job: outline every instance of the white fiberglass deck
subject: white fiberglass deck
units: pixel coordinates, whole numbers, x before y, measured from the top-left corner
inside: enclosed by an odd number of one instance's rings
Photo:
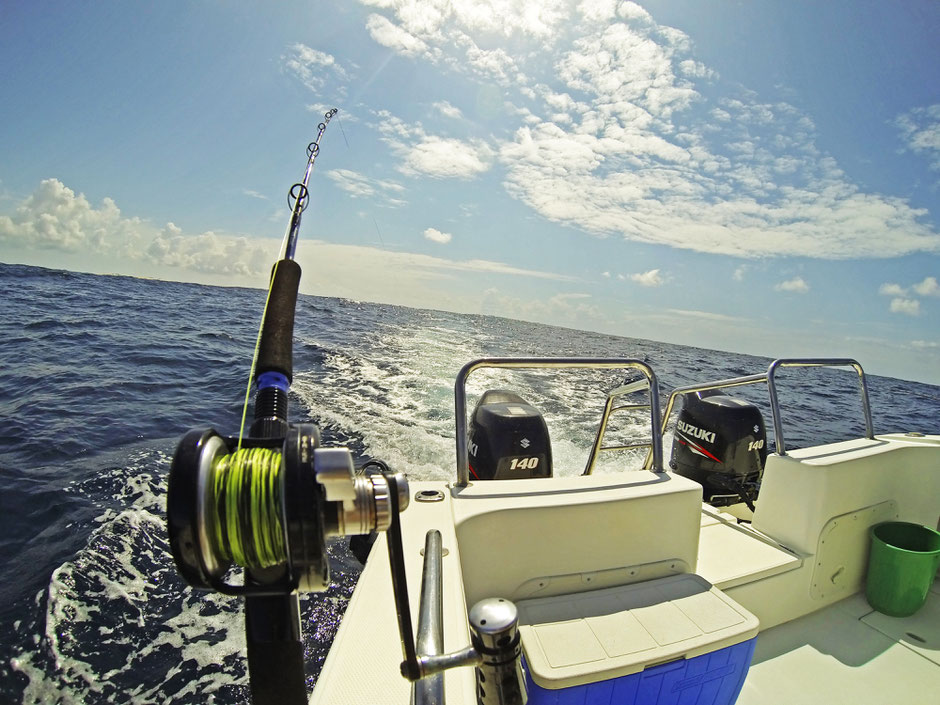
[[[857,705],[861,703],[888,703],[902,705],[936,705],[940,700],[940,580],[933,584],[926,606],[910,618],[892,618],[873,611],[862,594],[857,594],[819,611],[760,633],[748,677],[737,702],[741,705],[803,704],[808,705]]]
[[[439,490],[443,496],[438,503],[413,503],[402,517],[406,569],[415,613],[423,559],[419,552],[428,528],[438,528],[443,534],[444,650],[453,652],[469,643],[466,606],[482,596],[500,594],[519,602],[530,597],[577,594],[662,578],[670,573],[696,573],[760,620],[754,660],[738,702],[743,705],[824,704],[880,705],[888,703],[935,705],[940,702],[940,585],[934,583],[927,605],[912,618],[894,619],[872,611],[863,595],[869,527],[885,520],[904,520],[935,527],[938,523],[940,436],[912,437],[896,435],[850,441],[769,457],[753,524],[740,524],[729,511],[717,511],[685,496],[685,480],[677,477],[606,477],[511,481],[453,492],[443,482],[414,483],[412,491]],[[398,674],[401,653],[383,534],[379,538],[350,603],[313,696],[314,704],[409,702],[410,686]],[[476,703],[472,669],[456,669],[445,676],[446,701],[452,705]],[[370,678],[360,676],[363,662],[371,666]]]

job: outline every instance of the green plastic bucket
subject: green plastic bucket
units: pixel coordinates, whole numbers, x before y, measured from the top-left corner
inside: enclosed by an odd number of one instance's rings
[[[915,614],[925,603],[940,562],[940,533],[925,526],[904,522],[885,522],[872,527],[866,594],[869,604],[878,611],[893,617],[905,617]]]

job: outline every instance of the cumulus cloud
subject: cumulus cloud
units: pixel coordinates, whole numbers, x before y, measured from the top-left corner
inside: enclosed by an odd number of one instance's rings
[[[889,310],[894,313],[900,313],[916,317],[920,312],[920,301],[917,297],[940,297],[940,286],[936,277],[929,276],[907,288],[895,283],[884,283],[879,288],[879,294],[892,297]]]
[[[195,272],[214,274],[259,274],[265,271],[272,255],[263,249],[258,242],[239,236],[209,232],[186,236],[173,222],[160,229],[136,217],[125,217],[112,199],[106,198],[95,208],[82,193],[77,194],[57,179],[48,179],[41,182],[37,189],[17,206],[12,215],[0,216],[0,241],[12,244],[24,250],[53,250],[69,253],[100,256],[115,261],[146,263],[179,268]]]
[[[664,284],[664,280],[660,273],[660,269],[656,268],[642,273],[635,273],[630,275],[630,279],[634,282],[646,287],[657,287]]]
[[[880,295],[893,296],[906,296],[906,290],[896,283],[885,283],[880,286],[879,291]]]
[[[890,311],[894,313],[900,313],[911,316],[917,316],[920,312],[920,304],[919,300],[899,297],[892,299],[890,306]]]
[[[144,256],[153,263],[201,273],[218,274],[251,275],[260,274],[268,269],[271,253],[264,250],[257,242],[242,236],[221,235],[210,231],[193,236],[183,235],[181,230],[171,222],[151,241],[144,252]]]
[[[440,244],[446,244],[450,242],[453,236],[449,233],[442,232],[434,228],[428,228],[423,232],[425,239]]]
[[[143,223],[137,218],[124,218],[114,201],[109,198],[103,199],[99,207],[92,206],[83,194],[77,194],[57,179],[46,179],[41,182],[37,189],[18,206],[12,216],[0,216],[0,240],[15,241],[29,248],[58,250],[72,252],[90,250],[101,251],[113,247],[118,254],[131,256],[139,250]]]
[[[879,294],[892,297],[889,308],[892,313],[899,313],[911,316],[916,316],[920,314],[921,300],[915,297],[940,297],[940,286],[936,277],[926,276],[922,281],[915,283],[908,287],[904,287],[896,283],[884,283],[879,288]]]
[[[793,277],[795,278],[781,282],[774,286],[775,291],[780,291],[803,294],[808,292],[810,290],[810,286],[800,277]]]
[[[928,275],[923,281],[913,285],[914,291],[921,296],[940,296],[940,287],[936,278]]]

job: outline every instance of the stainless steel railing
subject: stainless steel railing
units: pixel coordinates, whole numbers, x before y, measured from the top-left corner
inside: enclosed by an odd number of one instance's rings
[[[651,425],[651,440],[648,461],[649,468],[656,472],[662,472],[662,437],[660,423],[659,389],[655,373],[644,361],[626,358],[485,358],[469,362],[459,371],[455,384],[457,487],[465,487],[469,482],[468,429],[466,394],[466,381],[470,374],[482,368],[519,369],[634,369],[639,371],[647,378],[644,382],[648,384]],[[594,450],[588,464],[593,467]]]
[[[443,631],[443,601],[442,536],[440,531],[432,529],[427,532],[426,537],[420,598],[416,644],[417,653],[423,656],[439,656],[444,654]],[[413,682],[412,705],[444,705],[444,672],[437,672]]]
[[[857,372],[867,438],[874,439],[874,434],[866,378],[861,365],[853,359],[828,358],[809,358],[805,359],[779,359],[772,362],[766,373],[746,376],[680,387],[672,391],[668,399],[659,432],[664,434],[677,398],[684,394],[743,386],[764,382],[767,382],[775,439],[775,452],[780,456],[786,455],[784,435],[775,376],[778,369],[785,367],[851,367]],[[644,467],[648,469],[653,458],[648,454]]]
[[[777,359],[770,364],[766,373],[739,377],[685,386],[673,390],[668,399],[664,413],[660,418],[659,391],[656,375],[647,363],[636,359],[598,358],[485,358],[470,362],[459,371],[455,385],[457,472],[458,478],[457,487],[469,484],[467,405],[466,400],[466,381],[470,374],[482,368],[522,369],[635,369],[643,373],[646,379],[616,388],[609,393],[591,452],[583,474],[591,474],[599,452],[645,447],[649,448],[643,468],[661,473],[663,466],[662,438],[678,397],[688,393],[743,386],[764,382],[768,387],[775,441],[775,453],[786,456],[785,440],[776,382],[776,375],[779,369],[787,367],[852,367],[857,373],[867,439],[874,439],[874,433],[866,377],[861,365],[856,360],[847,358],[793,358]],[[621,410],[649,408],[651,420],[651,442],[608,446],[602,445],[611,415]],[[618,398],[644,389],[648,390],[649,403],[616,405]]]
[[[629,384],[620,386],[609,392],[597,431],[594,443],[582,475],[590,475],[593,471],[598,455],[602,452],[627,450],[645,448],[652,450],[652,440],[626,444],[608,445],[603,444],[611,415],[618,412],[649,408],[650,404],[620,404],[615,406],[620,398],[649,388],[648,380],[644,379]],[[652,456],[649,451],[646,456]]]
[[[808,358],[806,359],[778,359],[770,364],[767,374],[767,381],[774,427],[775,441],[775,448],[778,455],[786,455],[782,423],[775,381],[775,375],[778,369],[784,367],[802,367],[845,366],[852,367],[858,375],[859,388],[866,428],[866,438],[874,439],[873,426],[866,378],[861,365],[853,359],[838,359]]]

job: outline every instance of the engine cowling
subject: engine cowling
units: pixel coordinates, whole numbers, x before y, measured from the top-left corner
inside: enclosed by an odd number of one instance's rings
[[[468,449],[471,478],[480,480],[552,477],[552,456],[548,428],[541,413],[521,397],[513,392],[505,390],[488,390],[481,397],[472,414],[468,439]]]
[[[718,391],[692,393],[685,395],[676,426],[670,466],[675,472],[702,484],[704,500],[716,506],[725,506],[742,501],[751,505],[757,496],[767,454],[765,425],[759,409],[751,403],[731,397]]]

